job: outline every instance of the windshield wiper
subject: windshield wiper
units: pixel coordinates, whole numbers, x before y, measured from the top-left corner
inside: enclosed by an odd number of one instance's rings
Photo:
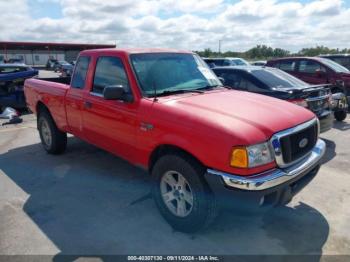
[[[211,90],[215,88],[224,87],[224,88],[231,89],[230,87],[222,85],[206,85],[206,86],[196,89],[199,90]]]
[[[157,92],[157,96],[164,96],[174,94],[191,93],[200,93],[200,94],[204,93],[204,91],[196,89],[181,89],[179,90],[168,90],[158,93]]]

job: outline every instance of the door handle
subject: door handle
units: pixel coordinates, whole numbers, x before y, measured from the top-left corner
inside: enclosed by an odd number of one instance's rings
[[[84,106],[86,109],[90,109],[92,107],[92,103],[88,101],[86,101],[84,102]]]

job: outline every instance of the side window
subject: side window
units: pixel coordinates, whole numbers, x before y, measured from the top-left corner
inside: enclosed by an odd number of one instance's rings
[[[90,57],[84,56],[82,56],[78,59],[71,84],[71,87],[81,89],[83,89],[85,86],[86,75],[87,73],[90,61]]]
[[[102,94],[105,87],[106,86],[118,85],[122,85],[126,92],[130,93],[129,85],[126,73],[122,62],[120,58],[114,57],[100,57],[97,62],[96,67],[94,78],[92,91],[93,93]]]
[[[253,91],[251,92],[256,92],[261,91],[258,87],[249,80],[244,78],[242,78],[240,82],[239,89],[244,90]]]
[[[213,60],[213,61],[216,66],[223,66],[224,65],[224,61],[226,60],[223,59],[217,59]]]
[[[218,76],[223,78],[225,81],[225,85],[229,86],[233,88],[238,89],[240,85],[241,80],[241,76],[233,72],[220,72]]]
[[[295,69],[295,62],[293,61],[281,61],[275,66],[278,68],[284,71],[294,71]]]
[[[313,74],[317,71],[315,70],[320,70],[325,72],[326,70],[325,68],[318,63],[314,61],[308,60],[301,60],[299,64],[299,68],[298,71],[304,73],[308,73]]]
[[[230,66],[231,65],[231,61],[226,59],[225,61],[224,59],[223,66]]]

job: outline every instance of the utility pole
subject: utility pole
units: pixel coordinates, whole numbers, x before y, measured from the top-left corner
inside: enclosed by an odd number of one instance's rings
[[[221,54],[221,44],[222,40],[219,40],[219,46],[218,53]]]

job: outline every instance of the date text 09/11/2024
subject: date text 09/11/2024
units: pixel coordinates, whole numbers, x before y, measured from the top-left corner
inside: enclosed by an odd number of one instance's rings
[[[220,258],[217,256],[212,256],[202,255],[204,256],[198,255],[200,256],[128,256],[127,259],[129,261],[220,261]]]

